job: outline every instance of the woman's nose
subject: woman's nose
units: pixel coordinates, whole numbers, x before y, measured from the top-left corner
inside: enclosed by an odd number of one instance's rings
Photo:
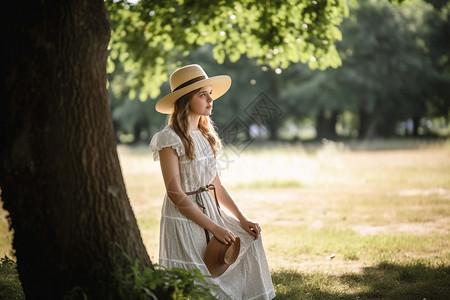
[[[212,102],[214,100],[209,94],[207,100],[208,102]]]

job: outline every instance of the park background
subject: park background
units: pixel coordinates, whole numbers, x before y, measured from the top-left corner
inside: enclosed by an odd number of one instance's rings
[[[230,91],[214,104],[213,119],[225,143],[225,153],[219,159],[222,180],[249,216],[258,220],[263,228],[263,237],[278,299],[447,299],[450,295],[448,284],[450,277],[450,144],[448,140],[450,133],[450,46],[449,27],[450,5],[448,1],[406,1],[399,5],[385,1],[359,1],[349,3],[349,12],[339,27],[343,39],[335,45],[343,64],[335,68],[319,68],[314,57],[303,63],[294,63],[283,68],[266,65],[245,56],[232,59],[226,55],[221,59],[208,43],[174,59],[174,67],[197,62],[210,75],[229,74],[233,81]],[[166,118],[153,109],[158,97],[170,92],[167,81],[159,87],[151,78],[145,83],[147,90],[138,85],[131,66],[113,50],[110,54],[108,90],[120,161],[128,193],[146,247],[152,261],[157,262],[160,211],[164,190],[158,162],[154,162],[147,146],[153,134],[165,126]],[[2,224],[1,254],[13,257],[11,246],[12,237],[5,219]],[[5,287],[9,294],[12,284]],[[3,260],[4,267],[11,262]]]
[[[273,141],[285,141],[292,142],[326,138],[343,140],[400,137],[444,137],[450,135],[449,118],[450,95],[449,76],[448,4],[444,1],[408,1],[399,6],[383,1],[360,1],[351,4],[349,14],[339,27],[343,39],[335,44],[342,63],[338,68],[319,69],[314,55],[305,63],[290,64],[287,68],[272,68],[244,55],[233,58],[233,63],[228,56],[217,57],[210,44],[199,47],[185,56],[177,56],[174,62],[177,67],[192,63],[199,63],[209,75],[228,74],[233,80],[231,89],[215,105],[213,118],[220,133],[237,117],[248,126],[259,123],[246,114],[249,105],[259,97],[262,92],[275,103],[277,111],[260,109],[268,116],[263,120],[266,131],[264,138]],[[137,76],[128,62],[122,65],[117,51],[112,51],[111,58],[114,68],[110,68],[109,88],[113,121],[119,142],[148,144],[152,135],[164,126],[165,116],[155,111],[154,106],[158,97],[152,98],[147,95],[167,95],[170,91],[168,80],[164,80],[160,90],[155,78],[141,82],[142,89],[135,88]],[[275,57],[281,50],[275,49],[271,51]]]

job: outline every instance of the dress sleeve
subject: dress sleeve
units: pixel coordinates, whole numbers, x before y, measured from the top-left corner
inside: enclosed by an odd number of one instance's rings
[[[214,147],[213,145],[215,152],[216,150],[216,158],[217,160],[221,158],[224,154],[223,147],[219,149],[215,144]]]
[[[156,133],[153,137],[149,145],[150,149],[153,153],[153,159],[158,162],[159,158],[159,151],[164,148],[171,147],[176,150],[178,156],[181,156],[185,154],[184,146],[180,138],[174,131],[169,128],[166,128],[161,131]]]

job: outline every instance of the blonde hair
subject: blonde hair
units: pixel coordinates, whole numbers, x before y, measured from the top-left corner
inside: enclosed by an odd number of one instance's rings
[[[190,111],[189,103],[195,93],[196,93],[201,89],[197,89],[179,98],[175,103],[173,113],[170,115],[168,123],[175,132],[181,139],[185,149],[186,154],[190,160],[194,160],[194,143],[189,131],[189,127],[188,118]],[[222,144],[214,127],[215,127],[213,122],[209,116],[200,116],[198,127],[203,136],[207,139],[214,153],[216,158],[218,150],[222,148]]]

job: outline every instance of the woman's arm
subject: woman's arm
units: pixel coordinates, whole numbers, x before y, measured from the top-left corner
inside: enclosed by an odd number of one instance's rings
[[[256,239],[258,239],[260,232],[260,228],[258,223],[251,220],[247,218],[243,211],[239,208],[237,204],[231,196],[225,186],[223,186],[217,173],[216,172],[216,176],[212,183],[215,186],[218,199],[222,205],[236,217],[239,221],[242,227],[251,235]]]
[[[171,201],[177,206],[181,213],[194,222],[212,233],[219,240],[226,244],[230,242],[235,243],[235,236],[231,232],[215,223],[215,222],[204,214],[194,202],[189,199],[189,198],[181,188],[180,178],[177,153],[173,148],[167,147],[159,151],[160,163],[163,177],[166,188],[167,194]]]

